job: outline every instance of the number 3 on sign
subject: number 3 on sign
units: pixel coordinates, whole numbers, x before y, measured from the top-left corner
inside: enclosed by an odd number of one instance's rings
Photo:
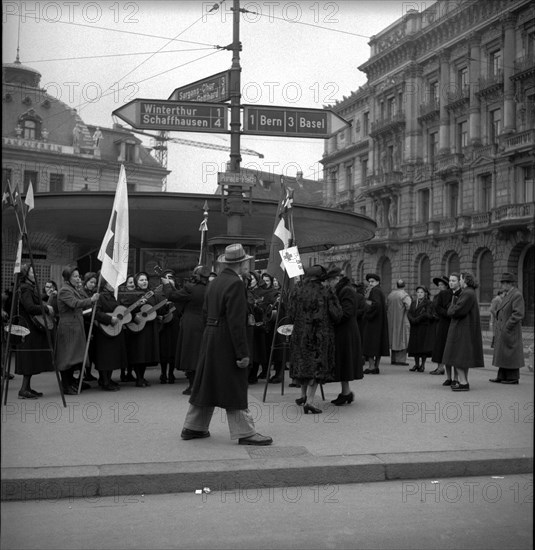
[[[289,118],[288,116],[288,127],[290,127],[290,128],[294,127],[294,117],[290,116]]]

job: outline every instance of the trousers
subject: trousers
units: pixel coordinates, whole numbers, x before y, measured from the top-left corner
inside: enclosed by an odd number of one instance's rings
[[[237,409],[229,410],[225,409],[226,411],[231,440],[235,440],[241,438],[250,437],[256,433],[253,417],[248,409]],[[190,404],[184,423],[184,428],[197,431],[207,431],[211,422],[215,407],[201,407]]]

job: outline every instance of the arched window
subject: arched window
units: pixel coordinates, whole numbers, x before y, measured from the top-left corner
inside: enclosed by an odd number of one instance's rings
[[[40,117],[32,109],[19,117],[19,124],[22,128],[22,135],[23,139],[32,140],[36,140],[41,138],[41,125],[42,121]]]
[[[380,274],[381,280],[381,286],[384,292],[387,294],[392,290],[392,269],[390,260],[388,258],[384,258],[383,262],[381,264],[381,270]]]
[[[425,255],[421,257],[418,267],[418,283],[426,286],[429,290],[431,281],[431,269],[429,257]]]
[[[364,261],[360,261],[358,265],[357,270],[357,280],[354,282],[360,283],[364,282],[365,278],[364,267]]]
[[[479,283],[479,301],[482,303],[490,303],[493,297],[494,273],[494,268],[492,254],[489,250],[485,250],[479,257],[477,278]]]
[[[452,273],[459,273],[460,271],[460,262],[458,254],[454,252],[452,252],[448,257],[446,263],[446,275],[448,276]]]

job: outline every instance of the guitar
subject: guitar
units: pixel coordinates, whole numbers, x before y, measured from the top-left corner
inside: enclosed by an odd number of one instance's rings
[[[113,337],[119,335],[124,325],[132,321],[132,316],[131,312],[145,300],[154,295],[154,291],[150,291],[128,307],[121,305],[117,306],[110,315],[118,318],[118,321],[116,325],[105,325],[101,323],[98,323],[99,328],[109,336]]]
[[[166,324],[171,323],[174,317],[173,313],[177,310],[175,305],[171,305],[171,306],[167,312],[167,313],[163,315],[162,322],[164,324]],[[163,269],[158,265],[157,264],[154,268],[154,272],[159,275],[163,274]],[[172,303],[168,301],[168,305]]]
[[[133,321],[127,324],[127,328],[134,332],[139,332],[143,330],[147,322],[153,321],[156,317],[156,311],[167,304],[167,299],[165,299],[153,306],[146,304],[141,307],[141,311],[136,314]]]
[[[40,330],[52,330],[55,326],[54,318],[49,315],[42,316],[44,315],[34,315],[30,317],[32,321]]]

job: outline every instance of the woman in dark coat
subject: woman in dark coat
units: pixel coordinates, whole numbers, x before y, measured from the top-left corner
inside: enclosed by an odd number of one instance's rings
[[[136,374],[136,387],[146,387],[151,385],[145,378],[146,366],[158,365],[159,361],[159,342],[158,325],[156,319],[150,321],[146,321],[144,327],[139,331],[134,331],[128,328],[129,324],[127,326],[126,340],[129,365],[133,368]],[[131,303],[135,302],[149,292],[149,280],[147,272],[140,272],[135,275],[136,292],[130,293]],[[142,300],[142,304],[132,311],[132,318],[141,311],[144,305],[155,306],[157,302],[156,296],[152,295]]]
[[[189,383],[187,388],[182,393],[190,396],[199,357],[204,328],[202,312],[210,271],[207,267],[197,266],[193,272],[194,283],[187,283],[182,289],[176,290],[169,284],[164,283],[164,295],[171,301],[177,304],[181,308],[182,312],[176,350],[175,369],[184,371]]]
[[[484,367],[482,339],[479,309],[479,305],[475,294],[476,282],[471,274],[465,272],[460,275],[461,291],[459,295],[455,295],[448,309],[448,315],[452,318],[443,357],[444,363],[455,367],[459,380],[459,384],[451,385],[452,391],[469,391],[468,372],[469,368],[480,368]]]
[[[174,373],[176,358],[177,343],[180,325],[181,309],[169,301],[170,302],[158,311],[159,333],[160,367],[161,371],[160,380],[160,384],[175,384],[175,378]],[[166,269],[161,274],[162,281],[166,280],[166,285],[172,289],[176,289],[176,277],[175,272],[171,269]]]
[[[363,370],[362,351],[360,335],[357,319],[357,294],[348,277],[342,277],[340,268],[336,268],[328,272],[327,277],[339,300],[342,310],[342,317],[335,325],[335,343],[336,347],[334,381],[341,382],[341,392],[336,399],[330,402],[338,406],[353,402],[354,394],[350,390],[349,381],[363,379]]]
[[[437,368],[429,374],[440,375],[444,374],[443,354],[451,319],[447,314],[447,310],[452,300],[453,294],[449,286],[449,282],[447,277],[438,277],[433,279],[434,284],[438,286],[439,290],[438,294],[433,298],[433,309],[435,317],[438,320],[435,324],[435,338],[432,356],[432,361],[437,363]]]
[[[334,325],[342,318],[342,309],[336,295],[331,288],[324,286],[323,281],[326,275],[326,270],[321,266],[317,265],[306,269],[302,284],[296,286],[290,295],[288,309],[288,319],[294,325],[290,345],[290,376],[301,385],[301,397],[295,403],[303,404],[305,413],[317,414],[323,412],[312,404],[318,383],[326,383],[334,380],[335,358],[335,334]]]
[[[78,394],[78,389],[75,385],[74,378],[74,371],[82,368],[86,345],[86,337],[83,314],[83,310],[91,308],[94,302],[98,300],[100,294],[96,293],[89,299],[83,291],[79,270],[73,266],[68,266],[63,269],[62,275],[64,283],[59,291],[57,300],[59,315],[59,321],[57,331],[56,347],[55,351],[57,368],[61,371],[64,394],[73,395]]]
[[[99,327],[99,325],[117,325],[118,319],[111,314],[120,305],[114,295],[114,289],[102,278],[100,289],[100,298],[97,304],[97,309],[95,313],[95,319],[98,325],[93,329],[94,341],[93,339],[95,365],[100,377],[98,382],[103,391],[115,391],[119,390],[119,384],[112,380],[113,370],[126,368],[127,362],[127,355],[124,329],[120,331],[118,335],[114,336],[110,336]]]
[[[369,368],[364,370],[364,374],[379,374],[379,366],[381,356],[390,356],[388,324],[386,310],[386,303],[384,294],[380,286],[380,277],[376,274],[367,274],[366,279],[369,284],[369,290],[366,301],[368,307],[364,315],[365,322],[363,332],[363,354],[369,363]]]
[[[429,298],[429,292],[425,286],[419,285],[416,289],[416,299],[413,299],[407,315],[410,325],[410,332],[407,351],[408,356],[414,357],[415,363],[413,367],[409,369],[411,371],[424,372],[426,359],[432,355],[434,343],[434,331],[435,331],[432,302]]]
[[[42,315],[41,302],[32,267],[24,264],[21,268],[19,289],[18,314],[25,326],[31,331],[17,346],[15,368],[15,373],[23,377],[22,384],[18,394],[19,399],[36,399],[44,394],[31,389],[31,377],[42,372],[53,371],[52,354],[49,350],[54,338],[53,332],[50,333],[51,342],[48,341],[46,330],[32,320],[33,316]],[[44,304],[44,308],[49,318],[54,319],[54,310],[52,306]]]
[[[83,290],[87,297],[91,297],[96,292],[97,292],[98,276],[96,272],[86,272],[83,277]],[[92,336],[88,352],[88,359],[86,363],[84,375],[84,381],[86,382],[97,381],[96,377],[91,374],[91,366],[95,364],[94,345],[93,334]],[[86,333],[86,338],[89,334],[89,330],[91,322],[91,314],[87,312],[84,316],[84,322]]]

